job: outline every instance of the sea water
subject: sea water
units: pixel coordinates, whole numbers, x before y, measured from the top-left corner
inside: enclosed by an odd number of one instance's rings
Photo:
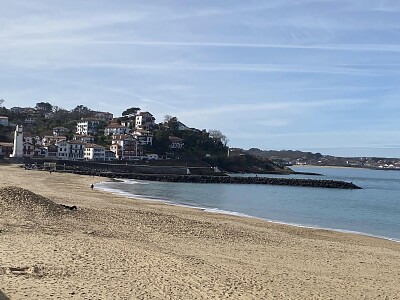
[[[173,204],[195,207],[210,211],[255,217],[281,223],[317,228],[331,229],[340,231],[360,233],[400,241],[400,171],[393,171],[345,168],[303,167],[292,167],[296,171],[320,173],[324,176],[296,175],[282,175],[286,178],[307,178],[341,180],[351,182],[361,187],[361,190],[349,190],[265,185],[245,184],[207,184],[152,182],[148,181],[126,180],[122,182],[106,182],[98,184],[96,188],[124,194],[129,197],[164,201]],[[256,176],[255,174],[237,175],[230,176]],[[256,175],[258,176],[279,177],[275,175]]]

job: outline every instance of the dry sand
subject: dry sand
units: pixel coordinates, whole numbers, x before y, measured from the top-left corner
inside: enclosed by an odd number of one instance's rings
[[[322,230],[313,230],[275,224],[254,219],[208,213],[198,210],[172,206],[159,203],[129,199],[90,188],[90,184],[104,180],[104,178],[25,170],[15,166],[0,165],[0,188],[15,186],[29,190],[14,188],[13,193],[20,195],[18,207],[3,206],[0,217],[0,300],[7,299],[400,299],[400,244],[386,240]],[[45,205],[38,210],[24,207],[26,201],[35,201],[37,194],[47,198],[40,198]],[[47,200],[78,207],[77,211],[59,211]],[[3,188],[2,204],[6,202]]]

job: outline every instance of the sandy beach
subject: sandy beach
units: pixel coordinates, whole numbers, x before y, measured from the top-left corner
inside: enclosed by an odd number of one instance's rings
[[[0,165],[0,188],[5,196],[8,191],[20,191],[27,201],[32,192],[56,203],[72,206],[77,205],[77,210],[56,211],[52,214],[32,208],[6,206],[0,216],[0,299],[227,299],[400,299],[400,243],[359,235],[301,228],[271,223],[256,219],[209,213],[200,210],[168,205],[157,202],[130,199],[91,188],[90,184],[106,180],[104,178],[29,170],[25,170],[15,165]],[[23,189],[3,189],[11,186]]]

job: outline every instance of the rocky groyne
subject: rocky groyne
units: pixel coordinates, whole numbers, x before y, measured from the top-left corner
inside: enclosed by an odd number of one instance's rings
[[[212,176],[200,175],[176,175],[154,174],[119,173],[111,172],[97,172],[96,174],[90,171],[78,170],[73,170],[74,173],[86,175],[94,175],[112,178],[120,178],[142,180],[150,181],[173,182],[200,183],[208,183],[239,184],[266,184],[270,185],[293,186],[313,187],[324,188],[349,189],[360,189],[362,188],[352,183],[341,181],[331,180],[303,179],[281,178],[251,177]]]

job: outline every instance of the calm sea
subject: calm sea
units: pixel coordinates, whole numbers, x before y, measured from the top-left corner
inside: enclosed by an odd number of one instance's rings
[[[122,182],[110,182],[97,184],[96,188],[123,194],[129,197],[159,200],[175,204],[195,207],[214,212],[251,216],[277,222],[295,225],[361,233],[400,241],[400,171],[391,171],[345,168],[297,167],[292,168],[297,171],[322,173],[324,176],[291,175],[283,177],[328,179],[348,181],[361,186],[363,190],[347,190],[265,185],[202,184],[152,182],[129,180]],[[259,176],[280,177],[269,175],[257,175]],[[255,176],[253,173],[245,176]]]

